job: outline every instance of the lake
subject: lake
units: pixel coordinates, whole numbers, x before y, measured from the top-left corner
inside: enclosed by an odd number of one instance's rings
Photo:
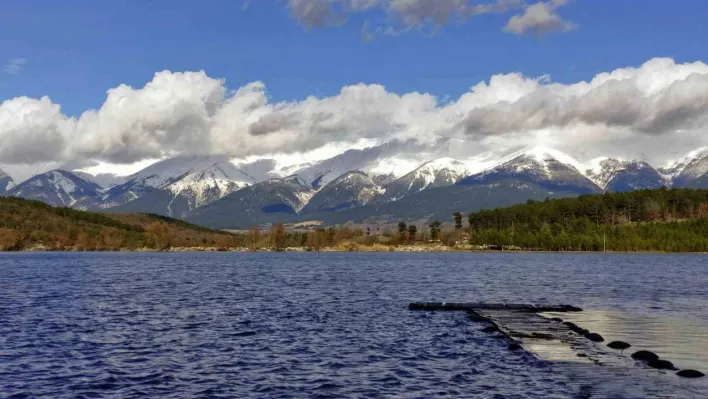
[[[708,257],[695,255],[613,254],[385,253],[0,253],[0,397],[105,398],[153,397],[254,398],[462,397],[501,398],[587,398],[706,397],[708,378],[691,380],[639,367],[622,370],[549,358],[538,359],[524,352],[509,352],[507,342],[490,336],[461,312],[422,312],[406,310],[410,301],[507,302],[570,304],[587,309],[577,316],[606,336],[632,340],[683,367],[708,371]]]

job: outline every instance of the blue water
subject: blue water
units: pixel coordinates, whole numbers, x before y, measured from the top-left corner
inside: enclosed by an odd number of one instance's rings
[[[479,326],[458,312],[408,312],[407,302],[424,300],[567,303],[590,309],[665,318],[673,323],[708,319],[708,257],[691,255],[395,253],[27,253],[0,255],[0,397],[101,398],[155,397],[172,398],[199,397],[247,398],[470,397],[495,398],[704,397],[708,384],[643,369],[598,373],[602,366],[578,367],[567,362],[541,361],[526,353],[508,352],[507,342],[481,332]],[[706,355],[707,344],[694,349],[698,364]]]

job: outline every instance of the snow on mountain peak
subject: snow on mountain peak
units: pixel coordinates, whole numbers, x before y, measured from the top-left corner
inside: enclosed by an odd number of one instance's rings
[[[690,177],[698,177],[708,173],[708,162],[701,162],[706,158],[708,158],[708,147],[700,147],[677,160],[669,162],[662,167],[657,169],[668,178],[672,179],[684,173]]]
[[[400,178],[420,166],[420,164],[414,160],[397,157],[390,157],[381,159],[361,169],[363,171],[372,176],[390,176],[394,178]]]
[[[63,170],[52,170],[47,172],[37,175],[13,187],[9,194],[15,196],[30,199],[40,200],[55,206],[75,206],[80,202],[79,207],[81,207],[89,205],[98,199],[98,193],[101,188],[96,184],[88,180],[83,179],[74,173]]]
[[[12,178],[2,170],[0,170],[0,193],[10,190],[14,185],[14,182]]]
[[[515,172],[519,173],[527,171],[535,171],[543,174],[548,178],[552,178],[552,171],[548,163],[555,161],[577,170],[580,174],[583,169],[582,165],[572,157],[560,151],[541,145],[536,146],[528,147],[510,154],[500,159],[493,167],[487,170],[494,170],[503,167],[513,166]]]
[[[164,188],[176,182],[191,177],[191,182],[203,171],[210,175],[219,175],[226,179],[252,184],[254,180],[238,169],[225,157],[213,156],[181,156],[163,160],[149,166],[133,175],[129,176],[128,180],[135,180],[147,186],[158,188]]]
[[[618,174],[631,168],[635,171],[640,171],[646,168],[652,168],[646,162],[635,160],[627,160],[605,157],[600,157],[592,160],[586,165],[585,174],[588,178],[604,190],[607,189],[610,183]]]
[[[469,170],[464,162],[448,157],[443,157],[425,163],[413,171],[415,179],[420,179],[424,181],[422,189],[437,183],[437,185],[449,184],[453,184],[459,179],[469,175]],[[409,183],[413,185],[413,180]],[[437,180],[445,180],[440,182]]]

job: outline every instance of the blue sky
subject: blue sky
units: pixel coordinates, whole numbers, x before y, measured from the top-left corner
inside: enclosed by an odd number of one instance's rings
[[[105,98],[105,90],[123,83],[136,87],[144,85],[157,70],[205,70],[209,76],[226,79],[228,88],[236,88],[251,81],[262,80],[273,100],[302,99],[309,95],[326,96],[338,93],[341,87],[359,82],[384,84],[390,91],[401,93],[415,91],[456,98],[474,84],[498,73],[521,72],[528,76],[551,75],[554,81],[569,82],[588,79],[600,72],[626,66],[636,66],[655,56],[673,57],[677,62],[705,60],[708,49],[703,41],[708,35],[708,2],[687,0],[669,4],[665,1],[577,0],[557,10],[564,19],[578,24],[574,31],[549,34],[542,38],[506,33],[501,30],[512,13],[473,16],[467,21],[442,26],[436,34],[413,32],[394,37],[380,36],[369,42],[362,41],[361,30],[365,20],[382,21],[387,17],[379,10],[350,15],[342,25],[306,29],[292,17],[284,1],[252,0],[247,8],[236,0],[108,1],[71,0],[67,1],[41,0],[5,1],[0,3],[0,62],[7,64],[16,58],[25,60],[18,73],[0,75],[0,100],[23,95],[38,97],[47,95],[69,115],[76,116],[86,109],[99,107]]]
[[[178,155],[227,155],[239,160],[272,157],[284,163],[330,157],[348,149],[381,144],[410,165],[444,155],[460,158],[500,156],[515,146],[539,144],[560,149],[585,162],[599,156],[644,159],[660,165],[708,143],[708,49],[703,42],[708,35],[708,2],[693,0],[670,3],[656,0],[259,0],[151,0],[23,0],[0,0],[0,168],[21,177],[52,167],[82,168],[98,163],[105,171]]]

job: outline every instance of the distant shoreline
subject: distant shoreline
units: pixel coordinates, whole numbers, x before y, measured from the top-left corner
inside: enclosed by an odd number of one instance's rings
[[[546,253],[571,254],[575,253],[590,254],[685,254],[706,255],[708,252],[678,252],[656,251],[577,251],[521,250],[489,250],[453,247],[449,247],[442,245],[429,246],[418,245],[410,246],[385,247],[381,246],[371,247],[360,247],[355,249],[345,248],[323,248],[317,251],[304,247],[290,247],[280,251],[265,248],[254,250],[243,247],[220,248],[216,247],[173,247],[166,249],[145,248],[135,249],[105,250],[84,250],[72,248],[60,249],[38,246],[11,251],[0,251],[0,254],[21,253],[58,252],[91,252],[95,253],[106,252],[156,253],[161,252],[250,252],[254,253],[261,252],[317,252],[328,253],[359,252],[373,253],[380,252],[419,253],[481,253],[498,254],[521,253],[525,254],[532,253]]]

